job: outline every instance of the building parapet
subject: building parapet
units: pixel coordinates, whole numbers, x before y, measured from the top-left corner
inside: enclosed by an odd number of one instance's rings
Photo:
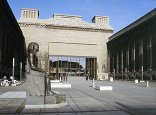
[[[65,14],[55,14],[54,13],[53,18],[60,18],[73,19],[82,19],[82,16],[73,15]]]
[[[68,29],[72,30],[89,31],[99,31],[103,32],[104,31],[108,31],[112,32],[113,30],[113,29],[109,24],[109,17],[107,16],[95,16],[92,21],[92,23],[87,22],[83,21],[81,16],[74,15],[62,14],[55,14],[54,13],[53,18],[45,19],[39,19],[39,10],[35,9],[29,9],[23,8],[21,11],[21,17],[18,21],[20,26],[36,26],[40,25],[40,27],[52,28],[59,29]]]
[[[24,18],[28,18],[35,19],[39,18],[39,10],[38,9],[34,9],[22,8],[21,11],[21,18],[23,19]]]
[[[69,30],[84,31],[99,32],[111,32],[111,34],[113,30],[104,29],[98,28],[92,28],[78,27],[74,26],[76,27],[72,26],[67,26],[63,25],[65,26],[61,25],[63,26],[59,25],[47,24],[36,23],[22,22],[18,22],[20,27],[38,27],[50,29],[58,29]]]
[[[92,20],[92,23],[95,23],[105,25],[109,25],[109,17],[107,16],[94,16]]]

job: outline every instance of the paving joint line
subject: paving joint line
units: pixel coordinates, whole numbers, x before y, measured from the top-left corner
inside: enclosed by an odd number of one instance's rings
[[[80,108],[79,107],[74,100],[68,92],[69,91],[66,91],[69,96],[70,99],[71,97],[71,99],[77,107],[80,111]],[[74,111],[72,112],[76,112],[72,107],[70,108]]]

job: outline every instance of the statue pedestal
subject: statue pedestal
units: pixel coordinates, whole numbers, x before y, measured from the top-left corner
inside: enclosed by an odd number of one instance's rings
[[[29,105],[33,105],[44,104],[44,97],[45,93],[44,95],[45,89],[45,83],[43,73],[41,72],[31,70],[29,75],[27,75],[26,83],[27,85],[26,92],[27,90],[27,99],[26,103]]]
[[[43,73],[41,72],[31,70],[30,72],[31,73],[27,75],[26,84],[27,98],[26,103],[26,107],[37,107],[41,108],[42,107],[46,107],[48,104],[48,108],[52,107],[55,104],[60,104],[64,103],[65,106],[66,104],[66,95],[62,94],[53,94],[46,96],[45,93],[45,82],[46,84]]]

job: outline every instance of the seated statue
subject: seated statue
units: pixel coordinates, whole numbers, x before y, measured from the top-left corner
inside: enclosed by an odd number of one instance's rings
[[[36,54],[39,50],[39,45],[35,42],[31,42],[28,46],[28,62],[31,69],[31,70],[43,72],[43,70],[39,68],[38,67],[38,58]]]

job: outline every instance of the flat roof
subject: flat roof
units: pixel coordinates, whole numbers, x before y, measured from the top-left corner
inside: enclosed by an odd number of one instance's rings
[[[125,33],[126,32],[127,32],[132,29],[144,22],[148,20],[154,16],[156,15],[156,8],[154,9],[140,18],[132,23],[126,27],[122,29],[121,30],[110,37],[109,36],[109,41],[113,40],[113,39],[118,37]]]

